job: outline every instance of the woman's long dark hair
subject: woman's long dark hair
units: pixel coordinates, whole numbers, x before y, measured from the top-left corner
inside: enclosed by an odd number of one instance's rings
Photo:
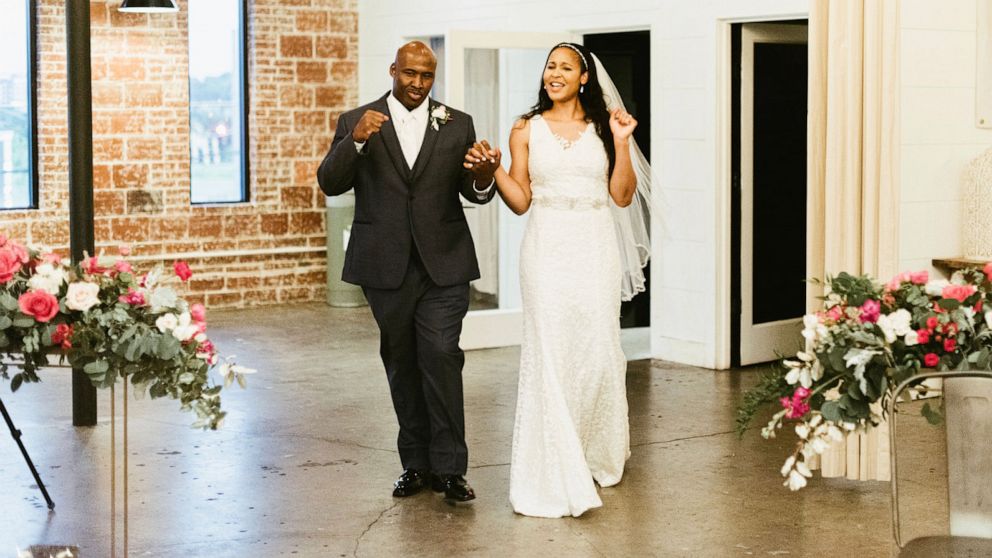
[[[609,166],[608,177],[612,175],[616,157],[612,131],[609,124],[610,114],[606,104],[591,52],[585,46],[573,43],[559,43],[549,51],[548,58],[557,48],[567,48],[581,53],[580,60],[581,72],[588,72],[589,76],[588,82],[580,90],[578,97],[585,114],[585,121],[593,123],[598,135],[601,139],[608,156]],[[528,120],[552,108],[553,103],[544,87],[543,70],[539,89],[538,102],[522,118]]]

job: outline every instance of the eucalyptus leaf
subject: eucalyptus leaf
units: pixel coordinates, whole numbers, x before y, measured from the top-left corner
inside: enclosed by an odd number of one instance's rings
[[[13,319],[13,325],[18,328],[30,328],[34,326],[36,322],[35,322],[34,318],[22,314],[17,317]]]
[[[7,292],[3,292],[0,296],[0,306],[9,311],[14,311],[18,309],[18,304],[17,299]]]
[[[0,315],[0,330],[4,330],[10,327],[13,323],[10,317],[6,315]]]
[[[820,411],[825,420],[837,423],[841,421],[841,416],[838,401],[828,401],[821,406]]]

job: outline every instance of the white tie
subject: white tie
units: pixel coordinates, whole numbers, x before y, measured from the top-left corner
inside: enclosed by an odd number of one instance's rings
[[[412,114],[405,114],[399,126],[400,130],[399,138],[404,156],[408,164],[409,168],[413,168],[419,152],[422,143],[424,130],[418,130],[417,121]]]

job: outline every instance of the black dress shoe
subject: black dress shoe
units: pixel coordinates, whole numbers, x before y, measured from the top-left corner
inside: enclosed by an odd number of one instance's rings
[[[468,484],[462,475],[432,475],[431,484],[432,491],[444,493],[444,500],[451,503],[458,502],[466,502],[475,499],[475,494],[472,488]]]
[[[403,497],[410,496],[419,492],[428,485],[429,479],[432,475],[428,472],[415,469],[406,469],[394,483],[394,489],[392,493],[394,497]]]

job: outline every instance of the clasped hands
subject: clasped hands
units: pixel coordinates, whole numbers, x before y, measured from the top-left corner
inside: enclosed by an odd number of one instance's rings
[[[464,158],[463,166],[472,172],[477,182],[489,182],[494,176],[501,163],[501,151],[497,148],[493,148],[485,139],[480,142],[477,142],[468,149]]]

